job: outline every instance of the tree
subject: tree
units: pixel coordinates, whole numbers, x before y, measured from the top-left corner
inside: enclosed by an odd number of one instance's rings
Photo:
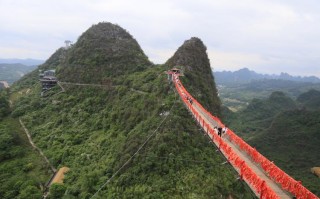
[[[66,190],[66,186],[62,184],[55,183],[51,185],[50,190],[50,199],[58,199],[62,198]]]
[[[5,92],[0,92],[0,120],[7,115],[8,115],[8,114],[10,111],[9,100],[8,102],[7,96]]]
[[[38,199],[42,197],[41,191],[36,187],[32,185],[27,186],[25,189],[24,188],[21,192],[18,197],[20,199]]]

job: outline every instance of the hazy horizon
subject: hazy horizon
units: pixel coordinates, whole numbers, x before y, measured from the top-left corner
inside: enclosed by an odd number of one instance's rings
[[[245,0],[240,2],[235,0],[221,1],[201,0],[196,2],[192,1],[168,0],[153,2],[143,0],[129,1],[125,0],[107,1],[97,0],[93,1],[75,0],[65,1],[14,0],[10,1],[0,1],[0,20],[2,25],[0,29],[1,38],[0,57],[7,58],[32,58],[45,60],[68,40],[75,42],[80,35],[94,24],[105,21],[117,24],[127,30],[138,42],[151,61],[157,64],[163,63],[170,58],[180,45],[186,40],[193,36],[201,38],[206,46],[213,70],[236,70],[247,66],[260,73],[277,73],[289,71],[291,75],[300,76],[320,76],[320,50],[319,41],[320,28],[318,25],[320,21],[320,2],[313,0],[304,1],[274,0]]]
[[[297,77],[298,77],[299,75],[293,75],[289,73],[291,72],[283,71],[279,73],[265,73],[254,70],[249,67],[240,67],[239,69],[229,70],[224,69],[216,70],[212,69],[213,72],[235,72],[243,69],[247,69],[251,71],[255,72],[259,74],[266,75],[281,75],[281,73],[286,73],[292,76]],[[3,61],[6,60],[11,60],[9,61],[18,60],[37,61],[39,62],[42,61],[44,63],[46,60],[35,59],[31,58],[22,59],[14,58],[10,58],[6,59],[0,58],[0,64],[22,64],[24,63],[16,62],[10,62],[10,63]],[[313,76],[319,78],[320,78],[320,77],[313,75],[311,75],[301,76],[301,74],[300,77],[309,77]],[[33,64],[23,64],[29,66],[35,65]]]

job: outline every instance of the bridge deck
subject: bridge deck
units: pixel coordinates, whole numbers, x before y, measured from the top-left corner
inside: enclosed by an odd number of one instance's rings
[[[239,149],[234,143],[230,142],[226,135],[223,135],[222,139],[224,140],[226,144],[231,147],[234,152],[243,160],[244,160],[249,167],[262,179],[266,182],[269,187],[274,190],[274,191],[280,198],[287,199],[291,199],[292,197],[289,193],[285,191],[275,182],[267,176],[261,167],[255,164],[247,154]],[[195,104],[193,104],[193,106],[207,123],[213,128],[218,125],[216,121],[215,121],[205,113]],[[251,184],[247,183],[251,189],[252,189],[259,198],[259,194],[254,191],[254,189],[249,185]],[[238,172],[239,172],[239,169],[235,168]],[[215,142],[215,143],[218,147],[218,143]]]

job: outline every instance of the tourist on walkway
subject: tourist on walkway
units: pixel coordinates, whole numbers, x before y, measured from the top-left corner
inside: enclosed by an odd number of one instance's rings
[[[222,128],[222,133],[225,134],[227,133],[228,129],[226,125],[225,125],[223,129]]]
[[[218,136],[222,137],[221,136],[222,132],[222,128],[220,126],[218,129]]]

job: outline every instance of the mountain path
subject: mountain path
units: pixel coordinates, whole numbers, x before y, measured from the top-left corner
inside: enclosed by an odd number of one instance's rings
[[[28,130],[25,126],[21,119],[19,117],[19,121],[26,134],[29,141],[29,142],[33,148],[39,152],[39,153],[47,163],[50,167],[51,170],[55,173],[57,170],[49,161],[47,157],[44,154],[41,149],[40,149],[36,146],[32,140],[31,136]]]

